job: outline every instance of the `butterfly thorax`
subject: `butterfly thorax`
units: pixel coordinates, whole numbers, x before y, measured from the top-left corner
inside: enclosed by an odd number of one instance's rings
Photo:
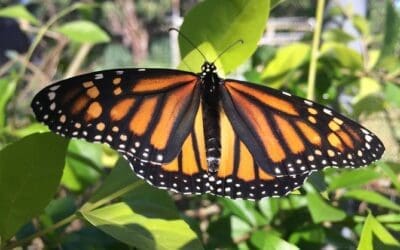
[[[208,167],[210,173],[216,173],[218,170],[220,159],[221,154],[220,133],[219,117],[220,111],[220,93],[218,85],[221,83],[222,79],[217,76],[215,64],[206,62],[202,67],[202,71],[200,75],[202,86],[202,99],[203,125],[204,131],[207,161]]]

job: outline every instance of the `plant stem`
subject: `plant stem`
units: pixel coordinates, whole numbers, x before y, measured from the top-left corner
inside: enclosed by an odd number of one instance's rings
[[[33,239],[44,235],[72,222],[73,220],[78,218],[78,213],[73,214],[56,223],[50,227],[43,230],[37,232],[29,236],[28,237],[12,243],[0,249],[5,250],[9,250],[14,248],[20,246],[24,245],[29,242]],[[79,212],[88,212],[106,204],[117,198],[118,198],[127,193],[133,190],[139,186],[144,184],[143,182],[137,181],[133,183],[120,189],[100,200],[94,203],[87,203],[80,208]]]
[[[311,100],[315,100],[315,81],[316,77],[317,61],[319,54],[319,49],[321,33],[325,3],[325,0],[318,0],[317,2],[316,17],[316,21],[315,30],[313,35],[313,39],[311,55],[309,71],[308,77],[308,81],[307,98]]]
[[[51,18],[42,28],[40,28],[38,32],[25,57],[25,62],[22,66],[20,71],[19,72],[19,79],[21,79],[24,75],[26,71],[27,65],[31,58],[33,54],[33,53],[39,44],[45,34],[54,23],[55,23],[61,18],[75,10],[83,6],[79,3],[70,6],[66,8],[62,11],[56,15]]]
[[[3,250],[7,250],[17,248],[15,247],[21,246],[31,241],[32,239],[43,236],[44,235],[57,229],[58,228],[68,224],[72,221],[77,218],[77,215],[75,214],[72,215],[67,217],[60,221],[59,221],[53,225],[52,226],[40,231],[38,231],[35,233],[25,238],[18,241],[14,242],[9,245],[4,247]]]

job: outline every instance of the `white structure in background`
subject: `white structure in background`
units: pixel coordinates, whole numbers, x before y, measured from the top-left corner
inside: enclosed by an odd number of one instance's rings
[[[269,18],[267,25],[267,29],[264,35],[260,41],[260,45],[271,45],[278,46],[288,44],[301,40],[304,36],[304,35],[313,31],[315,24],[315,19],[306,17],[280,17],[278,18]]]

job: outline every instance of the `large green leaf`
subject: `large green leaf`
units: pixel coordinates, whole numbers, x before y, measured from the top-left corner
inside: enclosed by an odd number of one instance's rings
[[[60,32],[66,36],[73,41],[81,43],[101,43],[110,41],[110,38],[105,31],[101,29],[98,25],[92,22],[86,21],[74,21],[66,23],[56,30]]]
[[[144,216],[136,212],[135,208],[128,203],[121,202],[90,211],[82,213],[85,219],[98,228],[117,239],[133,247],[140,249],[203,249],[195,234],[183,220],[177,219],[166,220],[155,217]],[[157,199],[152,202],[157,203]]]
[[[90,200],[80,210],[84,217],[93,225],[119,240],[129,245],[143,249],[174,249],[178,248],[197,249],[201,249],[201,246],[194,233],[184,221],[180,219],[179,214],[174,203],[166,191],[157,189],[147,184],[143,181],[137,178],[125,160],[121,158],[117,163],[111,174],[107,177],[103,184],[95,193]],[[123,202],[93,210],[95,208],[108,203],[117,198],[122,198]]]
[[[31,218],[39,214],[50,201],[57,189],[61,176],[64,164],[67,141],[56,135],[51,133],[46,133],[42,134],[34,134],[24,138],[4,148],[0,153],[0,234],[3,239],[7,239],[14,235],[20,226],[25,223]]]
[[[308,193],[307,196],[309,210],[312,218],[315,223],[318,223],[326,221],[339,221],[343,220],[346,216],[346,215],[343,211],[332,206],[326,203],[322,198],[319,193]]]
[[[400,248],[400,242],[393,237],[375,218],[372,214],[369,214],[364,224],[361,235],[358,247],[356,248],[359,250],[387,249],[396,249]]]
[[[12,6],[11,6],[0,9],[0,15],[1,17],[5,17],[19,19],[25,20],[31,23],[32,24],[39,24],[39,21],[29,12],[27,10],[23,5],[14,5]]]
[[[265,29],[270,7],[270,0],[205,0],[194,7],[186,16],[181,28],[181,33],[188,37],[193,44],[192,45],[180,37],[180,44],[181,54],[186,64],[194,70],[199,70],[201,65],[204,61],[199,52],[195,50],[194,46],[204,53],[208,61],[216,60],[217,55],[239,40],[245,42],[229,49],[224,54],[216,63],[220,73],[227,73],[231,71],[246,60],[257,49],[257,44],[261,37]],[[183,63],[180,68],[185,68]]]

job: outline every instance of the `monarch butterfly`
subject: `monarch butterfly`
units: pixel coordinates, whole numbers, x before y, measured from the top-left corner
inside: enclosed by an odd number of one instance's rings
[[[205,62],[198,74],[178,70],[162,69],[121,69],[101,71],[85,74],[57,82],[41,90],[34,98],[31,105],[38,120],[46,124],[53,131],[67,137],[83,138],[89,141],[106,143],[122,154],[136,174],[154,186],[188,194],[209,193],[232,198],[255,199],[272,196],[282,196],[301,186],[310,173],[329,166],[342,167],[359,167],[370,163],[380,158],[384,151],[384,146],[376,136],[364,127],[328,108],[285,92],[242,81],[219,78],[214,63]]]

